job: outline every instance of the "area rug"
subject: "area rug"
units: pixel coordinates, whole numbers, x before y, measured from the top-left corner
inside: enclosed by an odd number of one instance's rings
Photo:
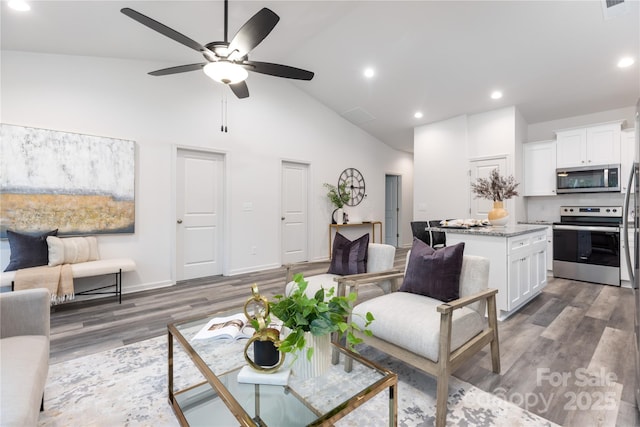
[[[167,337],[158,337],[152,339],[51,365],[45,393],[45,411],[40,414],[39,426],[179,426],[168,402],[167,387]],[[447,426],[553,426],[554,424],[513,404],[452,377],[449,386]],[[398,374],[398,425],[402,427],[432,426],[434,422],[436,384],[432,378],[372,348],[364,346],[360,350],[363,355]],[[388,425],[388,397],[385,391],[335,424],[342,427]],[[179,388],[188,386],[202,376],[192,365],[184,353],[178,352],[174,358],[176,375],[175,384]]]

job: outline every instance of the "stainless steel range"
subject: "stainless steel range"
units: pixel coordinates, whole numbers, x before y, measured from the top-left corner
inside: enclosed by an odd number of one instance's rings
[[[623,210],[620,206],[565,206],[560,208],[560,222],[553,224],[553,276],[575,280],[620,286],[620,228],[622,224]]]

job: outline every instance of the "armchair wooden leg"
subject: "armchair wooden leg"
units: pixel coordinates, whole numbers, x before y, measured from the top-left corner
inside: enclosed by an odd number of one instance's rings
[[[292,267],[290,264],[286,264],[288,265],[285,265],[286,269],[285,284],[285,288],[287,284],[293,280],[293,276]]]
[[[492,365],[492,369],[494,373],[499,374],[501,370],[500,363],[499,341],[498,334],[498,326],[497,321],[496,306],[495,295],[492,295],[488,300],[487,308],[488,310],[488,317],[489,325],[493,331],[493,338],[490,345],[491,353]]]
[[[435,427],[445,427],[446,423],[447,410],[448,392],[448,375],[441,375],[437,380],[436,408],[436,416]]]
[[[439,346],[437,383],[436,398],[436,418],[435,427],[445,427],[446,423],[448,392],[448,383],[450,372],[450,368],[449,363],[451,347],[452,313],[449,310],[448,312],[441,313],[440,323]]]
[[[41,403],[40,412],[43,412],[44,410],[44,392],[42,396]]]

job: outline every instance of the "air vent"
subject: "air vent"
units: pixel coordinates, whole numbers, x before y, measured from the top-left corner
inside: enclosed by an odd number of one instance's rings
[[[341,114],[343,117],[355,125],[360,125],[372,121],[376,119],[373,115],[368,112],[360,107],[356,107]]]
[[[628,0],[602,0],[602,3],[604,18],[606,20],[622,15],[628,12]]]

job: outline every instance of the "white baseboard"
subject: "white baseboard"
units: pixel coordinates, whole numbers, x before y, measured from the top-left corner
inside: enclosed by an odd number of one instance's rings
[[[128,285],[124,284],[122,291],[123,295],[142,291],[161,288],[168,287],[175,285],[175,282],[167,280],[162,281],[132,285]]]
[[[232,276],[242,274],[255,272],[272,269],[280,268],[282,266],[278,264],[266,264],[264,265],[254,266],[246,268],[241,269],[237,269],[229,271],[225,276]]]

